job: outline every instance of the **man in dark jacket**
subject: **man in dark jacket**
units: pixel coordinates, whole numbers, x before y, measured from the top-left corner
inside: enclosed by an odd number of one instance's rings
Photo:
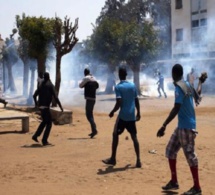
[[[93,115],[93,111],[96,100],[96,90],[98,89],[99,85],[95,78],[90,74],[90,71],[87,67],[84,71],[84,74],[85,76],[82,81],[79,85],[80,88],[84,88],[84,94],[86,101],[86,105],[85,109],[86,113],[86,116],[91,126],[91,130],[92,132],[88,135],[92,138],[98,133],[94,119]]]
[[[40,108],[41,113],[42,121],[39,126],[36,132],[35,133],[32,137],[33,140],[37,142],[38,142],[37,136],[38,137],[39,137],[45,128],[45,131],[43,135],[42,142],[43,145],[50,145],[49,141],[48,143],[48,138],[51,130],[52,124],[52,119],[50,109],[50,105],[52,101],[53,96],[56,102],[59,106],[62,112],[63,112],[63,109],[59,100],[57,96],[53,85],[50,79],[49,73],[45,72],[44,75],[44,79],[40,86],[37,88],[33,96],[35,102],[35,106]],[[39,96],[39,100],[37,102],[37,96]]]

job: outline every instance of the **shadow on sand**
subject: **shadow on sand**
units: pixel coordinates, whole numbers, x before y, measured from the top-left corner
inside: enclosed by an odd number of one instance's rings
[[[97,174],[99,175],[103,175],[116,172],[126,171],[128,169],[133,169],[137,167],[131,167],[131,164],[128,164],[124,167],[118,168],[114,168],[114,166],[108,166],[105,170],[99,169],[98,170]]]
[[[71,141],[76,140],[88,140],[92,138],[88,137],[90,138],[84,137],[82,138],[68,138],[68,140],[73,140]]]
[[[14,130],[15,131],[0,131],[0,135],[9,134],[25,134],[26,132]]]
[[[42,144],[36,143],[37,144],[25,145],[21,146],[21,148],[40,148],[53,147],[54,145],[53,144],[44,146]]]
[[[165,195],[171,195],[180,194],[178,192],[169,190],[170,191],[162,191],[162,194]]]

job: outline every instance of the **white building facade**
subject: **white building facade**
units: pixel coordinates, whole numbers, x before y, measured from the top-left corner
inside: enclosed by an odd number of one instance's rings
[[[196,61],[200,60],[207,61],[215,61],[215,4],[215,0],[172,0],[171,8],[172,24],[172,60],[180,60],[191,59]]]

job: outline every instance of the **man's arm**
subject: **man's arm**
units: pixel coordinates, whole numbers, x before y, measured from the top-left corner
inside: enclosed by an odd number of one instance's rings
[[[89,78],[85,78],[87,77],[83,78],[83,79],[79,85],[80,88],[83,88],[89,80]]]
[[[34,94],[33,93],[33,98],[35,103],[35,107],[37,107],[38,106],[37,97],[39,93],[39,90],[37,88]]]
[[[63,112],[63,108],[60,101],[58,97],[54,100],[56,100],[56,102],[59,106],[62,112]]]
[[[139,99],[137,98],[135,98],[135,105],[137,112],[136,117],[136,121],[139,121],[141,117],[140,112],[140,108]]]
[[[208,73],[204,72],[200,74],[202,75],[199,77],[199,80],[198,85],[196,90],[199,95],[201,95],[202,87],[202,82],[203,84],[206,80],[207,78],[207,74]]]
[[[113,109],[109,114],[109,116],[110,118],[114,116],[114,114],[121,106],[121,98],[117,98],[116,101],[115,105]]]
[[[63,109],[60,101],[56,93],[54,86],[52,84],[52,94],[56,102],[60,108],[63,113]]]
[[[181,105],[182,104],[176,103],[175,104],[169,115],[163,124],[163,126],[159,129],[157,133],[157,137],[162,137],[164,135],[166,127],[175,117],[178,113],[180,109]]]

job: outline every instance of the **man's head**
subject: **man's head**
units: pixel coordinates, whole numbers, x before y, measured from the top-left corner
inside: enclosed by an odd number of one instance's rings
[[[45,72],[44,75],[44,80],[47,81],[50,79],[49,73],[47,72]]]
[[[182,65],[178,64],[175,64],[172,69],[172,77],[174,81],[175,82],[181,80],[183,76],[183,69]]]
[[[125,80],[127,75],[127,71],[125,66],[120,66],[122,67],[119,67],[118,73],[120,80]]]
[[[84,71],[84,75],[86,76],[90,74],[90,70],[87,68],[85,68]]]
[[[194,73],[195,69],[194,71],[194,68],[191,68],[191,73]]]

